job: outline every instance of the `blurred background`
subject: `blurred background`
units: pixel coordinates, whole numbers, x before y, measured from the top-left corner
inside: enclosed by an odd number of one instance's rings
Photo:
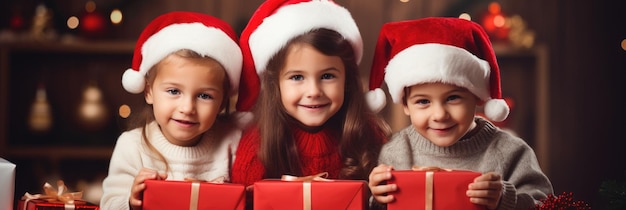
[[[623,134],[625,114],[623,96],[626,89],[622,76],[626,66],[626,19],[621,1],[513,0],[336,0],[351,11],[361,31],[365,49],[361,70],[364,84],[367,89],[371,59],[380,27],[386,22],[434,16],[467,17],[483,26],[489,33],[501,67],[503,93],[513,110],[508,119],[498,125],[525,139],[535,150],[541,166],[552,182],[556,193],[572,192],[575,200],[585,201],[596,209],[624,208],[626,200],[626,154]],[[107,172],[109,159],[117,137],[125,128],[126,118],[139,110],[144,102],[142,96],[130,94],[123,90],[120,81],[123,71],[130,68],[135,41],[146,24],[155,17],[166,12],[181,10],[202,12],[224,19],[240,32],[261,0],[51,0],[5,0],[0,2],[0,157],[17,164],[15,198],[19,199],[25,192],[41,194],[43,183],[63,179],[71,189],[84,191],[86,200],[97,203],[101,192],[100,184]],[[410,124],[401,109],[390,102],[381,114],[396,131]]]

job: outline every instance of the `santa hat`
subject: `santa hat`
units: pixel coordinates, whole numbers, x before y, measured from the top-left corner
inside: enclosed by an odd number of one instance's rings
[[[269,0],[262,3],[252,16],[240,37],[240,44],[244,57],[240,91],[236,110],[245,112],[250,111],[256,102],[260,89],[260,76],[266,69],[269,60],[288,43],[291,39],[315,29],[324,28],[336,31],[351,43],[358,63],[362,59],[363,47],[361,36],[358,28],[349,11],[331,0]]]
[[[402,103],[404,88],[418,84],[434,82],[441,82],[466,88],[486,103],[484,107],[485,116],[494,121],[503,121],[509,115],[509,107],[502,98],[499,69],[491,43],[486,33],[480,25],[466,19],[439,17],[432,17],[423,19],[388,23],[383,25],[376,46],[370,77],[370,91],[367,98],[369,104],[373,110],[381,110],[385,103],[385,96],[379,94],[383,91],[377,90],[378,94],[373,91],[380,88],[384,80],[394,103]]]
[[[182,49],[187,49],[195,52],[201,55],[213,58],[223,66],[230,81],[231,87],[228,95],[231,96],[237,92],[240,79],[242,64],[242,54],[237,42],[237,36],[235,32],[228,23],[215,17],[205,14],[190,12],[171,12],[162,15],[156,18],[146,26],[140,35],[135,47],[132,64],[132,68],[126,70],[122,77],[122,84],[125,90],[131,93],[140,93],[144,90],[145,82],[145,76],[150,69],[168,55]]]

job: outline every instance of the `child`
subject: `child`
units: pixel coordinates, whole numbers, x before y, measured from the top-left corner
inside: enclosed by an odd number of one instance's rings
[[[270,0],[263,3],[253,15],[241,36],[240,44],[244,55],[244,65],[237,109],[243,112],[253,110],[256,124],[244,132],[237,151],[231,181],[249,186],[255,182],[267,178],[279,178],[283,175],[306,176],[328,171],[328,178],[367,180],[369,173],[377,164],[378,154],[390,130],[384,122],[367,108],[357,66],[362,56],[362,40],[358,29],[349,12],[344,8],[329,0]]]
[[[142,205],[142,193],[145,188],[144,181],[150,179],[183,180],[187,179],[206,180],[228,180],[234,151],[241,136],[241,131],[229,123],[227,117],[230,97],[237,91],[242,65],[242,56],[234,30],[225,22],[209,15],[189,12],[171,12],[158,17],[149,24],[140,35],[135,50],[131,69],[126,70],[122,78],[123,87],[130,93],[143,93],[147,104],[147,110],[137,128],[122,133],[118,139],[110,161],[109,173],[103,182],[103,194],[100,205],[104,209],[140,209]]]
[[[472,203],[484,205],[489,209],[532,209],[537,202],[553,192],[551,183],[542,171],[532,148],[523,140],[499,129],[489,121],[475,115],[478,106],[483,106],[487,118],[494,121],[502,121],[507,117],[509,110],[501,95],[499,76],[499,68],[489,39],[480,25],[464,19],[452,18],[423,18],[425,19],[388,23],[383,26],[376,47],[369,89],[379,88],[384,79],[394,103],[402,103],[405,112],[410,118],[412,125],[393,135],[390,141],[383,146],[379,160],[381,164],[373,170],[369,177],[369,185],[375,200],[379,203],[388,203],[394,200],[393,195],[386,194],[398,190],[398,186],[383,183],[391,178],[391,170],[409,170],[414,166],[435,166],[443,168],[478,171],[485,173],[470,184],[466,193]]]

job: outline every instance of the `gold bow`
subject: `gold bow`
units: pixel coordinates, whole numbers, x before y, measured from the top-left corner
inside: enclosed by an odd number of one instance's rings
[[[25,194],[22,198],[24,200],[24,209],[26,209],[28,201],[35,199],[42,199],[54,203],[61,203],[65,204],[65,209],[75,209],[75,203],[82,198],[83,192],[66,192],[69,191],[62,180],[58,180],[57,183],[57,190],[50,184],[46,182],[43,187],[45,194],[31,194],[27,192]]]
[[[318,174],[302,177],[293,176],[289,175],[282,175],[281,180],[286,181],[301,181],[305,182],[318,181],[333,181],[325,178],[328,176],[328,172],[323,172]]]
[[[434,176],[434,172],[447,171],[452,171],[451,169],[447,169],[434,166],[412,166],[412,170],[415,171],[424,171],[426,172],[425,185],[425,209],[428,210],[432,210],[433,208],[433,194]]]
[[[325,178],[328,176],[328,172],[323,172],[318,174],[302,177],[293,176],[289,175],[282,175],[281,180],[286,181],[302,181],[303,183],[303,209],[306,210],[311,210],[311,205],[312,201],[311,197],[311,182],[314,181],[333,181]]]

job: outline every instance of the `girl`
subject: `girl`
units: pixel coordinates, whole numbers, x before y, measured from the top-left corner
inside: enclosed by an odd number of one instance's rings
[[[147,108],[142,119],[134,129],[122,133],[118,139],[110,161],[109,173],[103,182],[103,194],[100,205],[104,209],[140,209],[142,205],[142,193],[145,188],[144,181],[150,179],[182,180],[187,179],[209,180],[222,179],[228,181],[233,153],[242,132],[228,122],[229,97],[237,90],[241,69],[242,57],[235,33],[228,24],[214,17],[198,13],[184,12],[172,12],[157,17],[144,29],[137,43],[133,60],[133,68],[126,71],[123,76],[122,83],[125,89],[132,93],[144,93]]]
[[[328,178],[366,180],[369,173],[377,164],[378,153],[389,132],[389,127],[366,106],[358,68],[362,53],[362,41],[357,27],[348,11],[331,1],[287,1],[269,0],[260,6],[242,33],[241,45],[244,55],[244,71],[242,77],[242,85],[237,106],[239,111],[247,111],[255,106],[253,111],[257,124],[244,132],[238,148],[232,174],[233,182],[248,186],[259,180],[267,178],[279,178],[283,175],[305,176],[328,171]]]

